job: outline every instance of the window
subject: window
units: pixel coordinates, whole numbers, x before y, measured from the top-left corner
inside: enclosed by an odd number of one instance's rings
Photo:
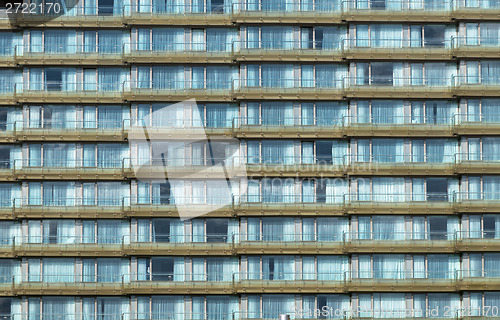
[[[319,164],[331,164],[333,163],[332,152],[332,146],[333,142],[329,141],[317,141],[316,144],[316,162]]]
[[[10,160],[11,146],[0,145],[0,169],[5,169],[10,168]]]
[[[50,91],[61,91],[62,87],[62,70],[60,69],[48,68],[46,69],[45,70],[45,75],[46,89]]]
[[[448,190],[448,183],[447,178],[428,178],[426,179],[427,189],[427,201],[448,201],[447,188]]]
[[[153,222],[153,233],[154,237],[153,241],[156,242],[170,242],[170,219],[154,219]]]
[[[486,215],[483,218],[483,222],[484,238],[495,238],[495,220],[496,220],[494,216]]]
[[[7,121],[8,109],[4,107],[0,109],[0,131],[5,131],[7,128]]]
[[[324,179],[319,179],[316,188],[316,201],[319,203],[325,203],[326,201],[326,180]]]
[[[445,240],[447,239],[447,235],[448,221],[447,217],[428,217],[428,230],[429,236],[431,240]]]
[[[445,35],[445,28],[447,28],[443,25],[425,25],[424,28],[424,46],[431,47],[444,47]]]
[[[151,260],[151,279],[154,281],[173,281],[174,267],[174,258],[168,257],[152,257]]]
[[[206,219],[206,242],[227,242],[228,226],[228,219]]]
[[[113,15],[114,1],[115,0],[98,0],[98,15]]]
[[[11,298],[0,298],[0,320],[10,320],[11,318],[11,307],[13,303],[13,299]]]
[[[372,75],[372,83],[375,85],[392,85],[393,83],[393,64],[391,63],[381,62],[377,62],[375,63],[371,63]]]

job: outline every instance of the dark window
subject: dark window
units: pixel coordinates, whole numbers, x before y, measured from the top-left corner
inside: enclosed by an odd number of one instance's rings
[[[156,242],[170,242],[170,219],[153,219],[152,222],[154,233],[154,237],[153,241]]]
[[[213,13],[223,13],[224,11],[224,0],[211,0],[210,11]]]
[[[4,169],[9,168],[10,168],[10,146],[0,146],[0,168]]]
[[[427,189],[427,201],[448,201],[448,195],[447,190],[448,186],[448,182],[447,178],[428,178],[426,179]]]
[[[372,77],[372,84],[377,85],[392,85],[393,83],[393,65],[392,63],[380,62],[374,62],[376,63],[371,63]]]
[[[333,163],[332,154],[332,144],[334,144],[330,141],[317,141],[316,144],[316,162],[319,164],[331,164]]]
[[[427,25],[425,26],[424,27],[424,46],[437,47],[442,47],[444,46],[445,34],[445,26],[441,25]]]
[[[170,204],[171,202],[171,188],[169,183],[167,182],[165,183],[161,183],[159,189],[160,187],[160,204]]]
[[[226,219],[207,219],[206,222],[206,234],[207,242],[227,242],[228,224],[228,220]]]
[[[447,238],[447,221],[448,221],[447,217],[428,217],[428,226],[429,238],[433,240],[446,240]]]
[[[371,7],[372,9],[383,10],[387,7],[386,6],[385,0],[370,0]]]
[[[113,14],[114,0],[98,0],[98,15],[111,15]]]
[[[321,179],[319,180],[318,181],[316,191],[316,201],[319,203],[325,203],[326,201],[326,180],[322,179]]]
[[[491,216],[486,215],[484,216],[483,217],[483,222],[484,238],[495,238],[495,218]]]
[[[10,298],[0,298],[0,320],[10,320],[11,318],[11,311],[12,299]]]
[[[153,257],[152,260],[151,277],[153,281],[173,281],[174,263],[174,259],[170,257]]]
[[[323,29],[321,28],[316,28],[316,45],[316,49],[322,49],[323,39]]]
[[[50,91],[61,91],[62,87],[62,70],[58,69],[48,68],[46,70],[45,68],[45,73],[46,89]]]
[[[49,106],[44,106],[43,109],[43,119],[44,127],[47,128],[51,128],[52,126],[52,115],[53,111],[51,107]]]
[[[4,108],[1,108],[0,111],[0,129],[1,131],[5,131],[7,128],[7,119],[8,109]]]
[[[318,295],[317,298],[317,309],[319,310],[323,310],[324,307],[327,307],[329,311],[332,306],[330,305],[332,304],[328,304],[326,296]],[[327,315],[322,312],[321,311],[318,318],[321,319],[326,319],[327,317]],[[331,317],[332,316],[328,317],[331,318]]]

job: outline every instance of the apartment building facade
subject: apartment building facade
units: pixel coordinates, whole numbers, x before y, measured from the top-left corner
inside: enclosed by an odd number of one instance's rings
[[[0,318],[16,320],[91,320],[174,319],[184,320],[275,319],[286,313],[293,319],[342,318],[443,318],[498,317],[500,302],[500,165],[500,3],[496,0],[174,0],[82,0],[75,5],[51,4],[64,14],[50,19],[40,13],[2,17],[0,28]],[[229,167],[245,168],[246,174],[232,181],[229,201],[220,197],[228,191],[225,177],[191,176],[176,184],[158,179],[141,179],[134,168],[138,163],[161,176],[166,169],[187,175],[209,168],[222,161]],[[204,130],[210,140],[171,146],[157,154],[162,139],[181,140],[194,128]],[[217,208],[193,219],[179,220],[178,205],[202,208],[215,204]],[[146,127],[158,134],[143,148],[128,139],[132,131]],[[197,102],[181,112],[159,112],[166,106],[194,98]],[[49,2],[35,2],[41,11]]]

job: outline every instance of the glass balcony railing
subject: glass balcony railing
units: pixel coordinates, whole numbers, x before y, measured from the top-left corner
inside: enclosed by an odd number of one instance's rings
[[[349,0],[345,1],[342,1],[342,8],[343,12],[370,11],[423,11],[427,12],[436,11],[451,11],[452,7],[452,1],[442,0]]]
[[[118,196],[111,198],[93,198],[84,197],[78,198],[72,197],[50,198],[29,197],[1,201],[0,206],[5,208],[12,207],[30,209],[56,207],[75,207],[82,208],[94,206],[113,207],[122,208],[132,206],[164,206],[185,205],[204,206],[208,205],[221,206],[270,206],[277,205],[281,206],[314,205],[329,205],[341,207],[345,205],[355,204],[372,206],[387,203],[397,203],[409,205],[409,203],[456,203],[476,201],[483,204],[500,202],[500,192],[477,192],[472,190],[468,192],[455,192],[401,193],[390,191],[386,193],[339,192],[336,196],[322,193],[300,194],[286,194],[282,193],[270,194],[255,194],[233,195],[226,197],[219,195],[204,194],[189,196],[175,197],[172,193],[159,196],[146,196],[126,197]]]
[[[0,247],[21,247],[25,250],[48,250],[52,248],[59,250],[79,248],[93,250],[98,246],[104,250],[107,245],[115,250],[117,246],[140,245],[169,245],[174,246],[184,244],[237,245],[242,244],[246,246],[253,245],[259,247],[263,245],[291,245],[296,246],[305,245],[322,246],[328,244],[339,246],[352,244],[358,246],[365,245],[369,246],[378,241],[381,242],[388,241],[393,245],[397,245],[400,240],[402,246],[406,246],[409,240],[415,244],[420,242],[426,247],[429,241],[440,241],[453,242],[465,240],[472,240],[489,239],[497,242],[500,238],[500,231],[482,230],[424,231],[417,230],[413,231],[394,231],[390,228],[384,232],[340,231],[333,233],[320,232],[316,233],[287,233],[279,234],[257,233],[203,234],[169,234],[129,234],[121,235],[65,236],[51,235],[29,236],[23,235],[0,238]]]
[[[217,79],[215,78],[212,80],[202,80],[198,81],[194,80],[164,80],[154,81],[144,80],[143,82],[139,76],[139,80],[130,83],[130,87],[133,91],[140,90],[167,91],[176,91],[181,92],[184,90],[194,90],[192,91],[201,90],[205,91],[216,90],[223,90],[227,91],[233,89],[234,89],[234,85],[237,81]],[[124,86],[128,87],[127,82]]]
[[[111,45],[113,44],[105,45],[106,44],[100,45],[95,44],[87,45],[89,44],[81,45],[48,45],[50,44],[38,45],[31,44],[29,45],[21,46],[17,46],[15,51],[17,56],[29,55],[30,59],[31,58],[37,55],[45,55],[46,54],[55,55],[65,54],[69,55],[74,54],[78,54],[81,58],[88,54],[97,54],[101,55],[110,54],[123,54],[125,47],[124,45]]]
[[[51,158],[35,159],[29,159],[15,160],[14,168],[21,169],[21,168],[38,169],[42,170],[54,168],[61,169],[75,169],[84,170],[89,169],[122,168],[120,169],[130,168],[130,159],[115,160],[109,159],[81,159],[77,160],[65,159],[55,159]]]
[[[500,39],[492,37],[477,37],[468,36],[464,37],[456,37],[452,38],[453,47],[456,48],[496,48],[500,46]]]
[[[331,78],[320,79],[276,78],[277,79],[268,78],[258,79],[249,78],[242,80],[242,89],[258,89],[262,90],[271,89],[279,89],[283,90],[291,88],[307,90],[326,90],[330,88],[339,88],[339,89],[343,87],[343,80],[339,80]]]
[[[258,50],[260,55],[268,52],[279,51],[294,51],[299,50],[304,51],[308,50],[315,51],[337,51],[341,48],[342,40],[340,36],[338,41],[328,41],[324,40],[320,41],[307,40],[309,41],[289,40],[263,41],[235,41],[233,44],[233,51],[237,52],[240,51],[246,51],[250,52],[254,50]]]
[[[385,48],[396,49],[401,49],[405,48],[412,49],[418,49],[420,48],[429,50],[443,48],[451,48],[452,44],[452,40],[423,39],[407,39],[399,38],[401,39],[389,38],[356,38],[352,39],[344,39],[342,43],[342,50],[359,49],[368,49],[366,48],[375,49],[381,49]]]
[[[219,42],[178,42],[168,42],[162,43],[140,42],[134,44],[133,47],[130,51],[133,54],[153,54],[165,52],[172,53],[181,53],[183,54],[190,53],[194,54],[199,53],[207,54],[208,53],[221,52],[225,52],[230,53],[236,50],[232,42],[227,43]]]
[[[222,1],[213,1],[212,3],[186,4],[169,3],[161,4],[150,3],[144,4],[122,4],[117,1],[113,6],[105,3],[97,5],[82,5],[78,4],[73,8],[65,9],[62,18],[67,19],[106,19],[136,17],[152,18],[166,16],[177,16],[181,18],[196,18],[197,16],[208,15],[212,17],[246,14],[263,13],[268,14],[326,13],[351,14],[367,12],[386,12],[401,13],[405,14],[414,12],[431,13],[439,13],[465,10],[470,11],[500,9],[500,0],[365,0],[303,0],[299,1],[285,0],[250,0],[246,1],[236,1],[229,3]],[[46,17],[34,14],[28,18],[35,19],[51,18],[50,14]]]
[[[124,90],[124,86],[122,83],[90,82],[59,82],[55,81],[37,82],[31,82],[27,83],[23,89],[23,92],[32,93],[38,93],[42,92],[51,93],[56,93],[60,92],[67,93],[79,94],[84,93],[94,93],[101,94],[121,92]]]
[[[383,87],[399,87],[407,89],[409,87],[413,89],[421,87],[426,87],[430,88],[435,87],[450,87],[451,89],[453,83],[452,78],[448,78],[444,75],[440,78],[434,77],[404,77],[382,76],[360,77],[348,77],[344,78],[345,86],[348,87],[360,87],[364,86]]]

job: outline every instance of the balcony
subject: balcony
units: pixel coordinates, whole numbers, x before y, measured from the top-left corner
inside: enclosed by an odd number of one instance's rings
[[[476,0],[472,2],[460,0],[454,4],[453,13],[453,18],[460,20],[476,20],[480,19],[489,20],[498,20],[500,16],[500,7],[497,1],[480,0]]]
[[[385,99],[389,98],[408,99],[416,98],[437,99],[450,99],[454,97],[454,91],[452,85],[452,81],[445,78],[420,78],[414,77],[410,78],[388,77],[348,77],[344,78],[344,95],[348,98],[372,98]]]
[[[119,83],[103,83],[81,82],[77,83],[65,82],[47,82],[43,83],[37,82],[29,82],[23,90],[15,95],[17,101],[21,103],[119,103],[123,102],[122,94],[123,90],[123,84]]]
[[[130,204],[123,207],[123,212],[126,217],[179,217],[180,210],[185,217],[190,216],[199,216],[204,215],[207,217],[234,217],[234,203],[230,199],[214,198],[207,199],[205,196],[197,197],[175,197],[171,195],[162,195],[158,197],[150,197],[140,196],[132,198],[125,198],[123,201]]]
[[[212,234],[199,236],[201,235],[156,235],[152,236],[148,234],[146,235],[136,235],[123,238],[128,244],[124,245],[123,250],[123,254],[131,256],[138,255],[199,255],[203,256],[210,255],[226,256],[234,254],[234,241],[238,239],[224,234],[216,235]]]
[[[455,208],[456,212],[467,213],[497,213],[500,202],[500,192],[487,192],[475,191],[471,190],[468,192],[460,192],[455,195],[456,200],[455,203]]]
[[[103,65],[107,66],[112,65],[124,65],[123,56],[123,52],[125,48],[121,45],[66,45],[62,46],[54,45],[32,45],[16,46],[14,57],[16,64],[21,65],[56,65],[67,66],[85,65],[96,66]]]
[[[233,8],[233,13],[234,21],[238,23],[269,23],[273,24],[280,23],[292,24],[301,23],[322,23],[320,24],[342,23],[340,7],[338,3],[318,2],[314,3],[313,1],[300,3],[289,0],[273,0],[269,1],[249,0],[247,1],[234,3]]]
[[[0,19],[0,25],[4,28],[12,28],[35,27],[41,26],[48,27],[63,27],[78,28],[82,27],[91,28],[101,27],[114,28],[120,28],[125,27],[123,16],[124,16],[124,7],[114,7],[106,4],[95,6],[85,6],[81,3],[68,10],[68,12],[62,12],[58,13],[56,18],[52,15],[26,14],[13,15],[8,18]]]
[[[48,235],[44,236],[21,236],[15,237],[6,242],[11,249],[11,255],[16,256],[37,257],[45,255],[55,257],[100,257],[104,256],[109,257],[122,257],[124,249],[127,245],[129,238],[122,237],[118,238],[111,236],[97,236],[93,237],[75,236],[57,236]]]
[[[15,48],[7,47],[2,47],[0,50],[0,67],[16,67],[16,62],[14,57],[15,53]]]
[[[229,26],[233,25],[234,21],[232,14],[233,6],[217,2],[207,5],[202,3],[198,5],[196,4],[174,4],[170,3],[162,5],[148,4],[125,5],[124,10],[124,15],[123,20],[125,24],[132,25],[144,25],[151,26],[160,25],[164,26],[166,25],[201,26]]]
[[[451,1],[437,1],[430,3],[425,1],[391,0],[347,0],[342,2],[342,18],[349,22],[353,21],[358,22],[362,21],[371,22],[423,22],[427,23],[440,22],[448,22],[452,20],[452,10]]]
[[[344,116],[342,123],[342,132],[344,136],[359,136],[364,137],[368,136],[379,137],[423,137],[427,138],[434,137],[454,137],[453,123],[450,118],[445,116],[419,116],[415,117],[407,116],[377,116],[359,115],[357,116]]]
[[[453,47],[453,55],[460,58],[479,58],[477,57],[486,58],[500,58],[500,43],[497,38],[479,37],[456,37],[452,39]]]
[[[453,92],[458,96],[485,97],[497,97],[500,90],[500,78],[496,76],[456,76],[453,80],[455,84]]]
[[[346,165],[345,172],[349,175],[376,175],[423,176],[433,176],[454,175],[455,171],[454,160],[456,155],[411,155],[348,155],[344,157]]]
[[[336,196],[316,195],[257,195],[245,195],[240,197],[234,208],[235,212],[238,216],[262,216],[273,212],[274,215],[302,215],[306,216],[327,215],[335,216],[344,214],[344,197],[341,195]]]
[[[221,43],[201,43],[183,42],[181,43],[170,42],[162,44],[140,43],[135,44],[133,48],[124,53],[123,58],[125,62],[130,64],[137,63],[233,63],[233,48],[231,44]]]
[[[342,80],[328,79],[321,80],[307,79],[284,79],[245,79],[241,88],[235,88],[235,99],[266,99],[289,100],[297,99],[338,100],[342,99]]]
[[[343,62],[340,47],[340,43],[329,42],[325,41],[289,41],[283,40],[281,41],[259,41],[255,42],[249,41],[237,41],[233,43],[234,59],[237,61],[278,61],[282,62],[286,61],[297,62],[307,61],[322,62]]]
[[[455,171],[460,174],[500,174],[500,154],[484,152],[482,153],[459,153],[455,155]]]
[[[413,270],[377,271],[372,270],[366,271],[352,271],[347,274],[348,279],[347,287],[348,291],[361,292],[371,292],[375,291],[388,292],[406,292],[410,287],[412,292],[429,292],[429,288],[437,292],[453,292],[457,290],[457,284],[458,272],[445,270],[441,271]]]
[[[233,81],[207,81],[203,80],[199,81],[184,80],[161,81],[155,82],[147,80],[143,81],[138,81],[131,84],[130,89],[124,90],[123,98],[127,101],[176,101],[194,99],[201,101],[232,101]],[[129,84],[125,84],[125,88],[129,88]]]
[[[123,289],[126,294],[151,294],[159,292],[171,294],[186,294],[187,291],[191,294],[234,294],[233,274],[218,274],[176,273],[172,274],[166,273],[155,273],[151,274],[140,274],[124,275],[132,280],[123,282]]]
[[[360,193],[356,194],[345,194],[345,212],[352,214],[450,214],[454,213],[454,194],[438,193],[420,194],[416,193],[395,193],[381,194],[373,193],[367,194]]]
[[[130,175],[131,169],[130,164],[128,159],[120,160],[81,160],[59,159],[25,159],[14,161],[13,174],[17,179],[34,180],[50,179],[61,180],[99,179],[106,180],[123,180]]]
[[[499,247],[500,243],[500,240],[498,236],[495,232],[488,231],[474,230],[464,230],[456,232],[457,236],[457,250],[462,251],[482,252],[491,250],[491,248]]]
[[[500,114],[457,114],[454,118],[454,131],[459,135],[494,135],[499,132],[500,128]]]
[[[123,218],[124,214],[125,199],[109,199],[103,198],[98,200],[93,198],[67,198],[55,199],[31,198],[29,199],[17,199],[11,202],[11,207],[1,208],[10,210],[11,214],[18,218],[89,218],[93,219],[98,218],[104,219]]]
[[[342,45],[342,54],[343,58],[349,60],[353,59],[382,60],[392,59],[405,60],[453,60],[451,45],[451,41],[427,41],[404,39],[357,39],[344,39]]]
[[[17,141],[69,141],[118,142],[126,141],[130,120],[116,121],[102,121],[98,120],[90,121],[66,121],[62,122],[54,121],[42,121],[36,121],[16,122],[11,133]]]
[[[123,295],[123,284],[124,276],[120,275],[81,275],[74,274],[48,275],[27,275],[15,276],[12,282],[13,291],[13,295],[73,295],[77,294],[86,295],[95,295],[97,291],[101,295]]]

